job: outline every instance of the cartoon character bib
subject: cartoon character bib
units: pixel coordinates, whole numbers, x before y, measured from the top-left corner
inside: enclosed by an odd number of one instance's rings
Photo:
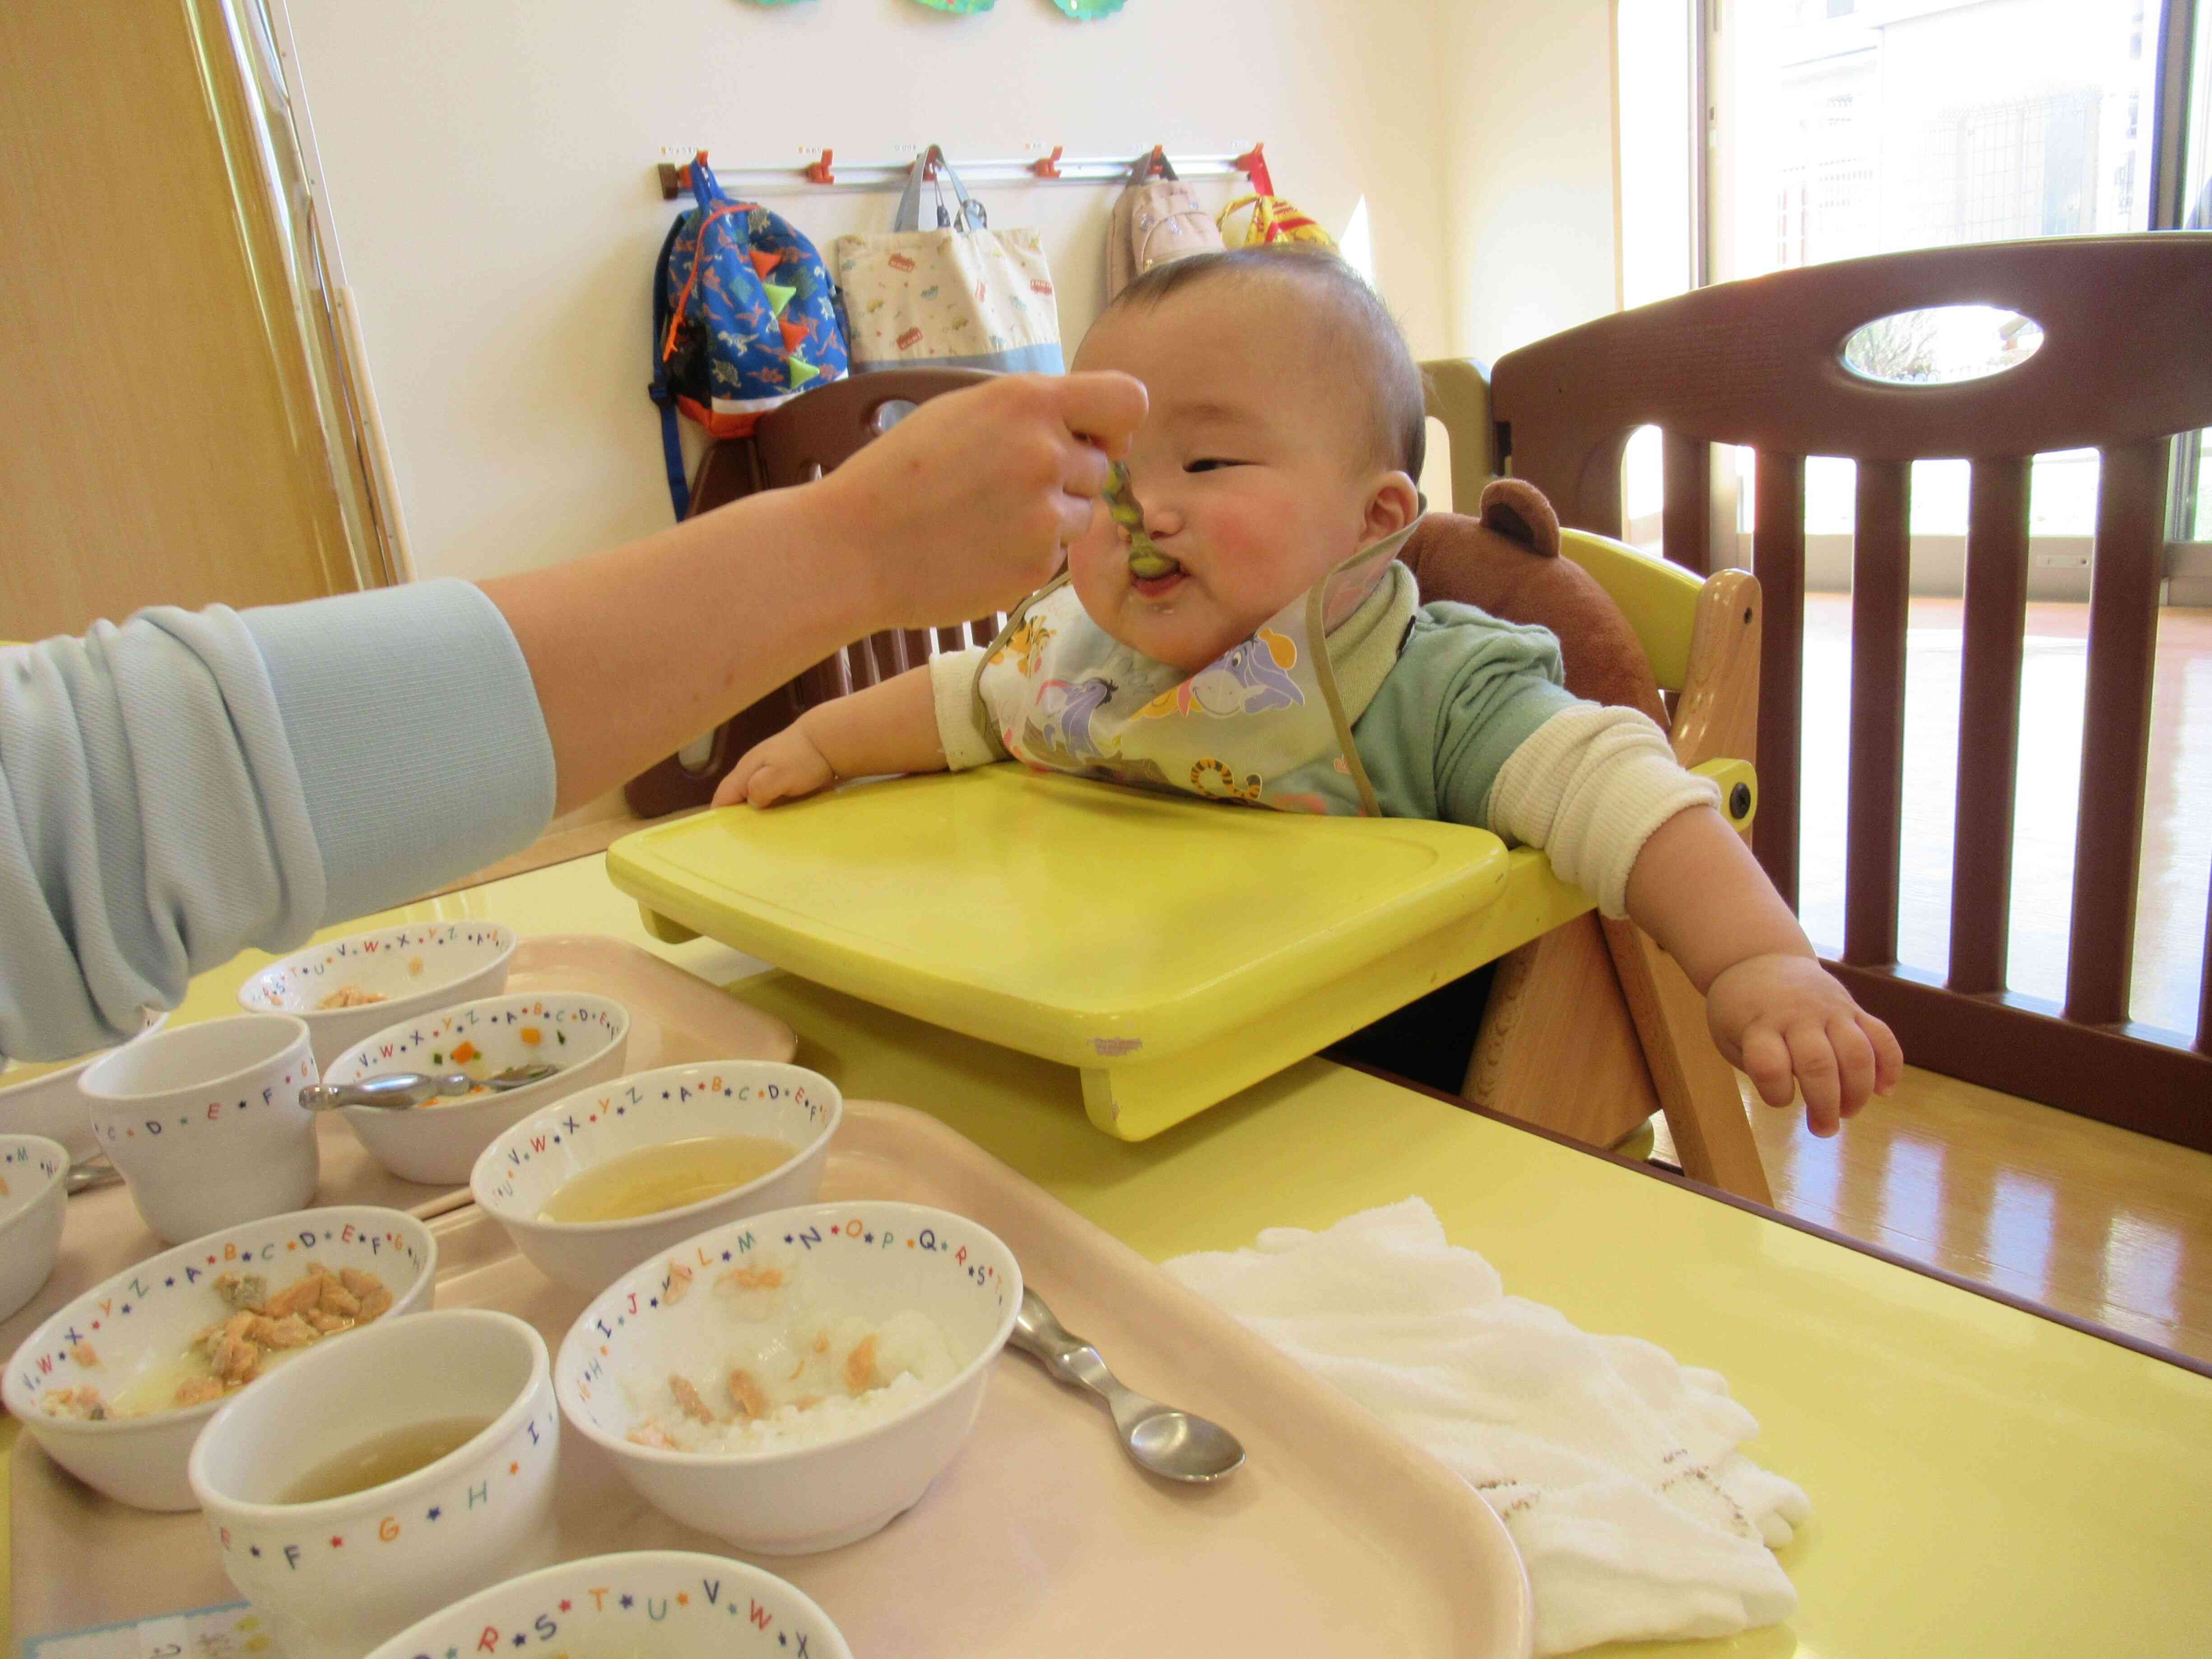
[[[1351,726],[1364,709],[1345,708],[1328,652],[1324,620],[1329,597],[1358,573],[1393,556],[1415,528],[1412,526],[1361,550],[1218,659],[1192,675],[1146,657],[1111,637],[1088,616],[1065,575],[1023,604],[993,642],[975,684],[978,720],[1012,757],[1031,767],[1290,811],[1379,817],[1373,791],[1353,744]]]

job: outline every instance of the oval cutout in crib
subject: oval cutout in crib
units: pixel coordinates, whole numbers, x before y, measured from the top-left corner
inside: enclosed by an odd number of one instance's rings
[[[1844,368],[1856,377],[1881,384],[1908,386],[1951,384],[1989,377],[2014,368],[2035,353],[2044,343],[2044,331],[2033,319],[2002,307],[1983,305],[1954,305],[1905,311],[1881,317],[1860,326],[1846,337],[1838,353]]]

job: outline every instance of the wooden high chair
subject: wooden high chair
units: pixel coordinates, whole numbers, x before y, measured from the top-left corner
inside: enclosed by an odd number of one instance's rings
[[[1180,849],[1201,837],[1189,908],[1204,913],[1206,850],[1238,836],[1231,859],[1274,857],[1289,836],[1359,833],[1352,821],[1297,821],[993,769],[844,793],[826,813],[806,804],[727,824],[701,818],[635,836],[610,854],[610,871],[665,938],[703,932],[864,998],[1078,1066],[1093,1122],[1124,1138],[1145,1138],[1477,965],[1502,962],[1468,1077],[1468,1099],[1594,1145],[1610,1145],[1662,1109],[1690,1176],[1763,1202],[1768,1194],[1735,1079],[1705,1035],[1701,1000],[1670,962],[1632,928],[1599,924],[1588,896],[1556,878],[1541,854],[1461,827],[1393,823],[1392,842],[1408,867],[1450,865],[1426,921],[1351,915],[1313,925],[1367,933],[1343,948],[1370,954],[1334,982],[1291,965],[1232,1024],[1193,1039],[1177,1007],[1146,1040],[1195,1043],[1146,1073],[1139,1040],[1081,1036],[1012,1003],[1001,987],[954,983],[915,961],[886,970],[884,950],[818,913],[840,902],[829,860],[842,856],[877,895],[930,890],[947,877],[936,848],[989,832],[1033,854],[1010,882],[1054,863],[1048,839],[1086,818],[1115,821],[1115,841]],[[1574,532],[1522,609],[1480,585],[1428,595],[1467,599],[1516,621],[1553,622],[1563,586],[1613,615],[1605,648],[1632,656],[1655,709],[1658,687],[1676,694],[1675,746],[1686,763],[1717,775],[1739,826],[1751,819],[1754,786],[1748,763],[1757,675],[1757,584],[1738,571],[1702,583],[1602,538]],[[890,423],[883,412],[977,378],[955,370],[860,376],[810,393],[765,418],[750,445],[719,445],[702,465],[693,510],[827,471]],[[652,813],[702,800],[741,750],[811,706],[996,631],[994,617],[957,629],[877,636],[817,666],[717,732],[708,763],[690,770],[671,761],[631,785],[632,805]],[[1455,488],[1472,502],[1486,480],[1487,415],[1478,369],[1440,364],[1437,411],[1453,434]],[[725,873],[735,823],[746,856],[768,860],[757,886]],[[1587,642],[1565,640],[1571,689]],[[1121,873],[1127,891],[1148,885],[1141,863]],[[1162,880],[1182,879],[1174,853],[1162,855]],[[928,817],[927,830],[901,827],[908,809]],[[1442,566],[1424,572],[1425,586],[1451,577]],[[1421,568],[1422,538],[1407,554]]]

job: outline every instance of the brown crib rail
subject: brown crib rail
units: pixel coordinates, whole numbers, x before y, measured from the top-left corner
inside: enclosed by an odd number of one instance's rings
[[[1757,455],[1751,562],[1765,592],[1758,757],[1763,790],[1753,846],[1785,897],[1797,898],[1807,456],[1844,456],[1856,461],[1844,943],[1834,971],[1898,1030],[1915,1063],[2179,1142],[2212,1151],[2212,904],[2207,907],[2204,982],[2194,1033],[2160,1031],[2128,1022],[2171,436],[2212,423],[2212,234],[2164,233],[1930,250],[1834,263],[1707,289],[1571,330],[1504,356],[1493,369],[1492,408],[1510,471],[1547,490],[1565,523],[1614,535],[1622,528],[1620,460],[1632,432],[1648,424],[1662,430],[1664,553],[1701,574],[1712,563],[1711,445],[1747,445]],[[2066,993],[2058,1007],[2005,989],[2029,530],[2028,466],[2037,453],[2091,447],[2101,453]],[[1911,460],[1964,457],[1971,466],[1948,963],[1939,974],[1897,961]],[[1899,312],[1966,303],[2003,307],[2034,319],[2045,332],[2040,349],[2006,372],[1978,380],[1905,387],[1858,379],[1841,365],[1841,345],[1859,325]]]

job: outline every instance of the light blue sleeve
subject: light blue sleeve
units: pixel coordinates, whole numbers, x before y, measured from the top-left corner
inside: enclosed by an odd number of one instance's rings
[[[471,584],[441,580],[258,611],[151,610],[84,636],[0,650],[0,1054],[28,1060],[66,1056],[109,1043],[136,1027],[140,1007],[176,1006],[191,976],[249,947],[286,950],[321,926],[398,902],[527,843],[550,818],[555,785],[551,749],[526,661],[498,610]]]

